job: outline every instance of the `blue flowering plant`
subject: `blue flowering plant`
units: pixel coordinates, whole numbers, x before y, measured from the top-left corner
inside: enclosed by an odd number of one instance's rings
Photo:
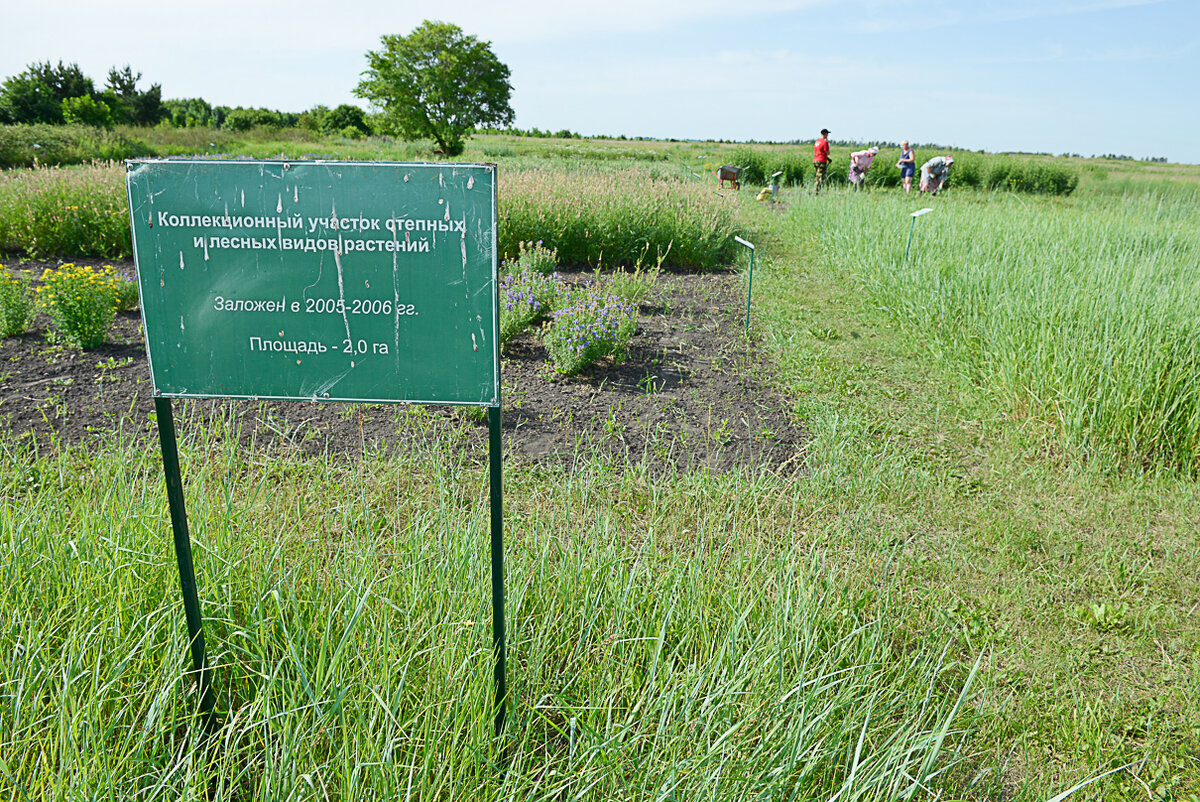
[[[549,317],[559,299],[565,294],[562,280],[556,273],[544,274],[526,266],[508,274],[501,279],[500,296],[500,340],[502,344],[530,326]]]
[[[555,368],[558,372],[568,375],[576,374],[606,356],[617,363],[623,358],[636,327],[636,308],[614,293],[605,285],[593,285],[586,289],[576,291],[553,314],[550,325],[544,330],[543,339]]]

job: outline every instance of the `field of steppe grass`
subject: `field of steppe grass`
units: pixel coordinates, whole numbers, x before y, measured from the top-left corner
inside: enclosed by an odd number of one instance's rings
[[[888,190],[811,194],[789,187],[775,209],[727,194],[737,228],[758,245],[752,332],[778,371],[780,390],[814,436],[801,477],[682,475],[659,480],[582,455],[571,472],[510,466],[506,486],[513,649],[512,769],[500,785],[490,765],[485,470],[468,456],[482,445],[462,442],[403,457],[317,462],[232,450],[185,425],[185,478],[225,725],[208,765],[185,748],[191,692],[157,450],[130,444],[31,456],[9,444],[0,454],[3,648],[20,659],[0,662],[0,789],[19,776],[26,797],[69,798],[81,787],[159,798],[348,798],[367,789],[424,798],[827,798],[900,799],[926,764],[939,774],[909,798],[1047,800],[1095,777],[1072,800],[1200,800],[1199,498],[1187,429],[1194,382],[1180,367],[1194,332],[1195,209],[1188,167],[1171,174],[1121,163],[1122,174],[1083,169],[1079,190],[1067,199],[955,190],[933,200]],[[725,146],[671,145],[666,165],[708,192],[716,183],[698,168],[723,161]],[[554,158],[566,180],[605,181],[628,165]],[[911,212],[929,203],[937,210],[919,221],[908,263],[902,261]],[[536,166],[533,146],[510,157]]]
[[[1034,203],[1012,194],[956,198],[917,222],[918,236],[909,261],[903,261],[910,211],[922,201],[891,193],[856,199],[844,197],[825,206],[821,238],[833,257],[855,266],[872,302],[888,310],[901,323],[927,331],[946,360],[956,365],[966,378],[995,397],[995,405],[1021,425],[1049,427],[1052,441],[1072,459],[1089,459],[1110,468],[1169,468],[1194,476],[1200,469],[1200,324],[1194,312],[1200,302],[1200,213],[1195,203],[1149,195],[1065,203]]]
[[[1041,200],[958,192],[934,200],[935,212],[919,220],[909,265],[902,264],[911,213],[929,200],[886,193],[807,195],[785,192],[786,213],[746,207],[761,253],[755,276],[757,332],[781,369],[784,386],[816,437],[810,456],[812,484],[824,486],[832,515],[841,516],[851,543],[893,556],[903,592],[921,612],[896,626],[907,631],[948,624],[957,629],[963,654],[985,653],[978,745],[1005,777],[1006,798],[1039,800],[1110,769],[1125,768],[1074,794],[1076,799],[1200,799],[1200,631],[1196,603],[1200,596],[1200,495],[1189,463],[1154,446],[1135,458],[1128,431],[1155,431],[1174,442],[1188,440],[1180,402],[1153,409],[1165,388],[1196,381],[1186,373],[1143,375],[1144,393],[1136,393],[1137,376],[1110,368],[1094,399],[1065,380],[1084,373],[1075,358],[1118,352],[1160,367],[1156,351],[1137,357],[1139,340],[1163,325],[1188,324],[1195,301],[1195,279],[1185,269],[1194,211],[1151,198]],[[1110,408],[1115,427],[1067,435],[1063,416],[1044,413],[1076,397],[1098,407],[1120,392],[1130,392],[1128,409]],[[1052,369],[1057,394],[1036,399],[1027,378]],[[1025,397],[1004,384],[1010,374],[1025,377]],[[1106,320],[1097,307],[1111,302]]]
[[[698,183],[663,179],[638,168],[582,172],[553,161],[549,167],[503,169],[499,180],[498,247],[502,259],[514,259],[522,242],[540,242],[556,250],[563,265],[635,266],[666,263],[675,267],[705,270],[728,264],[731,258],[734,206]],[[131,254],[124,165],[111,162],[81,166],[0,172],[0,250],[39,258],[81,255],[115,257]]]

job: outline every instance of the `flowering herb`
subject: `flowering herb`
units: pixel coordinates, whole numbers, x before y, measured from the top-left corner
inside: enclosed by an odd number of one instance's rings
[[[618,362],[623,357],[636,327],[636,308],[611,292],[607,286],[597,284],[573,294],[564,305],[553,313],[551,324],[544,332],[543,339],[555,368],[560,373],[573,375],[606,356]]]
[[[69,344],[82,348],[94,348],[102,343],[114,319],[117,310],[119,291],[118,281],[111,266],[95,268],[67,263],[56,269],[46,269],[41,276],[42,285],[35,290],[37,306],[51,318],[55,332]]]
[[[500,294],[500,340],[502,344],[534,323],[549,316],[556,302],[563,292],[563,286],[560,277],[556,274],[545,275],[531,268],[527,267],[505,276],[501,281]]]

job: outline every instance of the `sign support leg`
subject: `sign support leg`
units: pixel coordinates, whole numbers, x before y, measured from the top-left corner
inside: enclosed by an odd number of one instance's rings
[[[164,467],[166,487],[174,537],[174,546],[176,554],[194,673],[198,684],[199,706],[205,731],[210,733],[216,728],[215,696],[211,686],[211,671],[207,663],[203,625],[197,593],[177,448],[176,434],[173,419],[172,402],[169,398],[155,397],[154,401]]]
[[[493,623],[495,715],[494,721],[495,733],[498,737],[504,729],[507,707],[505,601],[504,574],[502,472],[501,447],[501,408],[497,405],[488,408],[489,435],[491,552],[492,602]]]

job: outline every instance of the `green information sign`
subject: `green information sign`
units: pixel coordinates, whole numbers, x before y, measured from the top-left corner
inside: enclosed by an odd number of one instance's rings
[[[164,397],[227,397],[499,405],[498,297],[496,242],[496,173],[494,165],[192,160],[135,160],[127,163],[127,181],[146,342],[155,392]]]

